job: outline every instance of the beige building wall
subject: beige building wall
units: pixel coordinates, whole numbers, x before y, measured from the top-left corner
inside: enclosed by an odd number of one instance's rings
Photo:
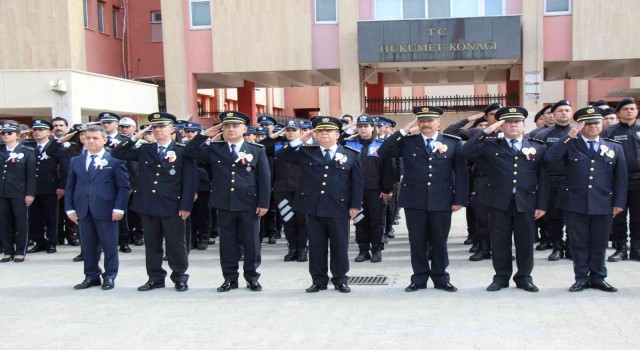
[[[184,116],[189,115],[189,92],[193,87],[189,85],[187,77],[187,72],[184,37],[183,8],[181,1],[171,1],[163,0],[161,3],[161,10],[163,14],[172,14],[163,16],[162,23],[163,44],[164,48],[165,84],[167,111],[175,115]]]
[[[211,2],[214,72],[243,72],[266,71],[299,70],[308,70],[312,69],[311,7],[308,1],[294,0],[217,0]]]
[[[640,11],[640,1],[634,0],[573,0],[572,5],[572,29],[573,61],[590,60],[637,59],[640,55],[640,46],[637,42],[638,34],[638,15]],[[604,43],[604,46],[595,44],[590,43]]]
[[[82,2],[78,0],[1,0],[0,5],[0,70],[15,69],[73,69],[82,70],[86,69],[85,45]]]
[[[273,103],[273,108],[277,108],[284,109],[285,107],[284,89],[282,88],[274,88],[272,89]]]
[[[544,0],[527,0],[522,2],[522,41],[524,44],[522,50],[522,64],[519,71],[520,83],[520,90],[525,96],[522,96],[523,105],[530,113],[534,113],[542,108],[543,104],[541,99],[530,99],[526,95],[526,81],[535,78],[542,89],[544,63],[543,56],[543,24]],[[527,118],[526,122],[526,129],[530,130],[535,127],[535,123],[532,118]]]
[[[341,114],[359,115],[363,110],[363,88],[360,73],[360,68],[358,58],[357,25],[359,18],[359,6],[357,0],[342,0],[338,2],[338,12],[339,34],[341,97]]]

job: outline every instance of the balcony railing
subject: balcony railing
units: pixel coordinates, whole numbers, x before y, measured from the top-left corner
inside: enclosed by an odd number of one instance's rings
[[[410,97],[406,98],[399,97],[387,98],[366,98],[365,103],[365,109],[368,114],[395,114],[412,113],[413,108],[419,106],[436,106],[441,108],[445,111],[454,112],[477,110],[481,110],[489,104],[498,102],[506,106],[519,105],[519,95],[514,93],[507,95],[466,95]]]

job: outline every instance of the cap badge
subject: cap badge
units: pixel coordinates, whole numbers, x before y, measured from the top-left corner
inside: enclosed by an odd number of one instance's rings
[[[324,118],[323,117],[322,122],[329,122],[329,118]]]
[[[509,111],[510,113],[514,113],[518,111],[517,110],[516,108],[510,108]]]
[[[160,118],[160,114],[157,113],[153,115],[153,119],[157,119]]]
[[[225,115],[228,117],[232,117],[233,116],[233,112],[229,112]]]
[[[595,112],[595,109],[593,108],[591,108],[587,110],[587,114],[588,112],[590,114]]]
[[[429,108],[427,107],[423,107],[422,110],[422,112],[429,112]]]

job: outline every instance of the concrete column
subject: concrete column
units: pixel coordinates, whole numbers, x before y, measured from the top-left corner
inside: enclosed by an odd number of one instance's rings
[[[575,101],[574,110],[587,106],[588,102],[589,94],[589,81],[587,80],[578,80],[577,83],[577,97]]]
[[[253,125],[256,121],[257,112],[255,96],[254,83],[250,81],[244,80],[244,87],[240,88],[237,88],[238,98],[238,111],[244,113],[250,117]]]
[[[191,95],[189,92],[192,86],[188,78],[185,44],[185,32],[183,20],[183,1],[169,1],[165,0],[161,2],[161,12],[168,15],[164,16],[162,25],[163,35],[165,82],[167,111],[179,117],[186,116],[191,114],[190,109],[195,109],[195,90]]]
[[[523,106],[528,110],[530,114],[534,114],[543,107],[541,99],[534,100],[528,99],[525,95],[525,84],[536,76],[541,88],[542,87],[543,71],[544,67],[543,50],[543,26],[544,0],[528,0],[522,2],[522,42],[527,44],[522,47],[522,63],[520,75],[520,94]],[[526,129],[529,130],[534,127],[533,118],[527,118],[526,125]]]
[[[331,107],[330,88],[325,86],[318,88],[319,110],[320,108],[319,115],[327,116],[325,115],[331,115]]]
[[[70,126],[74,124],[78,124],[88,122],[88,117],[83,118],[81,112],[81,107],[78,105],[74,105],[73,102],[72,93],[68,92],[63,94],[56,93],[52,100],[53,101],[51,111],[52,118],[56,118],[58,117],[63,118],[67,120]]]
[[[341,114],[359,115],[363,108],[362,84],[361,82],[360,69],[358,61],[357,22],[359,18],[359,2],[356,0],[343,0],[338,2],[339,47],[340,51],[340,69],[341,91]]]

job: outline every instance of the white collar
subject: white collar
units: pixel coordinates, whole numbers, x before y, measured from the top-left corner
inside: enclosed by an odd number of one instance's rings
[[[236,145],[236,151],[239,151],[241,148],[244,142],[244,139],[243,139],[236,143],[234,143],[227,141],[228,145],[228,146],[231,150],[231,145]]]
[[[168,149],[169,145],[170,147],[171,141],[167,142],[169,143],[163,144],[157,143],[158,148],[161,147],[165,147],[165,149]]]
[[[588,145],[588,142],[593,141],[594,141],[598,144],[602,143],[600,142],[600,138],[598,135],[595,140],[591,140],[587,138],[583,135],[581,133],[581,136],[584,142]]]
[[[329,148],[323,148],[325,147],[320,146],[320,148],[323,154],[327,149],[332,153],[335,153],[337,150],[338,146],[339,145],[335,144]]]
[[[432,137],[428,137],[423,134],[421,134],[422,137],[424,142],[426,143],[427,139],[431,139],[434,143],[436,141],[439,135],[439,133],[437,130],[436,132]]]
[[[106,151],[103,147],[96,155],[98,156],[96,158],[102,159],[103,158]],[[87,156],[88,158],[92,156],[93,154],[87,150]]]

